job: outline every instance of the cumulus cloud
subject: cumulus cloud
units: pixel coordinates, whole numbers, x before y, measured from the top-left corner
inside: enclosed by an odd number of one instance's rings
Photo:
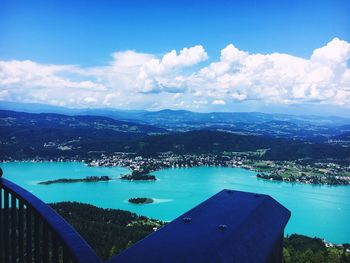
[[[285,54],[276,53],[268,54],[251,54],[240,50],[231,44],[221,51],[220,61],[211,63],[209,66],[205,67],[192,77],[197,86],[205,87],[208,96],[219,98],[224,97],[237,101],[254,100],[259,100],[270,103],[279,103],[283,104],[300,103],[313,103],[313,102],[343,105],[349,104],[350,100],[349,69],[346,65],[350,55],[350,44],[337,38],[335,38],[324,47],[315,50],[309,60]]]
[[[84,68],[76,65],[58,65],[40,64],[33,61],[0,61],[0,99],[5,100],[47,103],[70,106],[103,106],[125,108],[181,108],[206,109],[210,107],[229,107],[234,103],[241,103],[248,101],[276,104],[308,104],[321,103],[346,106],[350,105],[350,70],[348,66],[350,55],[350,44],[346,41],[335,38],[324,46],[314,50],[308,59],[280,53],[256,54],[241,50],[231,43],[221,50],[220,59],[200,67],[208,59],[208,55],[203,47],[199,45],[183,49],[179,51],[173,50],[161,56],[128,50],[116,52],[111,55],[111,62],[104,66]]]
[[[141,92],[150,93],[157,93],[165,91],[172,93],[176,93],[184,89],[185,76],[179,75],[179,69],[192,66],[209,58],[203,47],[199,45],[196,46],[182,49],[178,55],[175,49],[166,54],[160,59],[155,58],[144,63],[140,69],[137,79],[137,85],[142,88]]]
[[[90,80],[71,80],[63,74],[69,74],[79,70],[76,66],[70,65],[50,65],[40,64],[27,60],[24,61],[0,61],[0,87],[12,86],[16,86],[32,88],[70,88],[74,88],[104,90],[104,86]]]

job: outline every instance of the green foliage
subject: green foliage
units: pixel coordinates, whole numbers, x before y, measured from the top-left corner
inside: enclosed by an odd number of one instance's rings
[[[155,181],[158,179],[153,175],[148,174],[149,170],[146,169],[145,171],[145,169],[141,171],[137,170],[133,170],[131,175],[125,175],[121,176],[121,179],[124,180],[128,180],[145,181]]]
[[[292,235],[284,239],[283,262],[288,263],[327,263],[337,263],[335,262],[343,263],[350,262],[350,253],[346,251],[346,245],[337,247],[326,247],[322,240],[318,238],[312,238],[302,235],[292,234]]]
[[[127,211],[111,209],[102,209],[91,205],[73,202],[63,202],[50,205],[73,226],[90,245],[103,260],[107,259],[125,249],[154,231],[154,228],[159,228],[164,224],[159,221],[146,218]]]

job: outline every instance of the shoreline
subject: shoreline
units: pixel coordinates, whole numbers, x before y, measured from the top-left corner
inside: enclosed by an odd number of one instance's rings
[[[275,170],[269,167],[262,170],[245,163],[239,159],[234,162],[231,162],[227,160],[222,160],[222,156],[215,156],[203,154],[201,155],[191,155],[191,160],[187,161],[179,158],[184,158],[184,155],[171,155],[181,160],[172,162],[166,161],[163,154],[158,155],[157,158],[153,157],[148,158],[152,161],[147,162],[143,161],[149,157],[137,156],[131,153],[122,153],[124,154],[113,156],[101,156],[101,158],[87,160],[83,159],[69,158],[64,158],[48,159],[42,158],[38,159],[8,160],[0,160],[0,164],[13,162],[16,163],[22,162],[27,163],[59,163],[70,162],[81,163],[87,166],[94,167],[119,167],[127,169],[131,171],[145,168],[146,167],[149,173],[156,171],[173,168],[212,167],[216,167],[239,168],[255,172],[257,180],[258,179],[295,184],[302,184],[324,186],[350,186],[350,176],[325,175],[319,176],[292,175],[291,178],[281,176],[279,169]],[[205,158],[206,162],[193,161],[196,157]],[[246,161],[253,162],[251,161],[259,162],[259,160],[244,159]],[[263,173],[264,177],[258,177]],[[269,163],[273,161],[265,161]]]

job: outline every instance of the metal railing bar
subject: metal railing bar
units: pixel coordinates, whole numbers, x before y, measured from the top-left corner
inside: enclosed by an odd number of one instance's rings
[[[31,208],[28,206],[27,205],[26,212],[26,259],[27,263],[31,263],[32,261],[32,219]]]
[[[48,228],[46,224],[44,222],[42,229],[44,230],[42,232],[43,236],[42,238],[43,242],[42,251],[43,249],[42,258],[43,262],[48,262],[49,256],[49,239]]]
[[[40,263],[40,227],[39,216],[40,215],[36,214],[34,216],[34,262],[36,263]]]
[[[24,226],[23,228],[24,220],[24,205],[22,201],[20,200],[19,199],[18,208],[18,243],[19,241],[18,246],[19,262],[23,262],[24,260]]]
[[[17,240],[17,227],[16,223],[17,219],[17,211],[16,200],[15,196],[11,195],[11,259],[13,263],[16,263],[16,259],[17,245],[16,246]]]
[[[4,236],[3,242],[4,240],[4,258],[5,262],[9,262],[9,221],[9,192],[4,189],[4,226],[3,230]]]
[[[58,263],[59,261],[59,248],[58,241],[56,235],[53,234],[52,237],[52,262],[54,263]]]
[[[69,254],[66,248],[64,246],[63,248],[63,262],[65,263],[69,263],[70,261]]]
[[[1,187],[0,189],[0,220],[0,261],[1,263],[4,259],[3,258],[3,191]]]

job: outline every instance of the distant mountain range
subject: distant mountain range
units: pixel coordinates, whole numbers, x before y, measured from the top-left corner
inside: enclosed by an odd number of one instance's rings
[[[18,103],[14,102],[0,101],[0,110],[6,110],[19,111],[31,113],[55,113],[69,115],[88,115],[103,116],[121,120],[136,120],[159,125],[173,125],[177,123],[262,123],[272,121],[281,121],[295,123],[306,123],[316,125],[327,125],[338,126],[350,124],[350,118],[339,117],[335,116],[298,115],[278,114],[255,112],[218,112],[202,113],[183,110],[174,110],[166,109],[158,111],[134,110],[122,110],[110,108],[86,108],[82,109],[74,108],[69,108],[36,103]]]
[[[98,109],[75,109],[53,106],[42,104],[31,104],[0,101],[0,110],[7,110],[32,113],[53,113],[69,115],[88,115],[108,117],[119,121],[123,121],[135,123],[142,125],[149,125],[158,127],[170,131],[183,132],[200,129],[235,132],[240,134],[265,135],[281,138],[285,138],[303,140],[307,140],[315,142],[323,142],[334,136],[339,136],[350,131],[350,119],[341,117],[331,116],[301,116],[281,114],[271,114],[255,112],[221,112],[201,113],[182,110],[166,110],[156,111],[134,110]]]

